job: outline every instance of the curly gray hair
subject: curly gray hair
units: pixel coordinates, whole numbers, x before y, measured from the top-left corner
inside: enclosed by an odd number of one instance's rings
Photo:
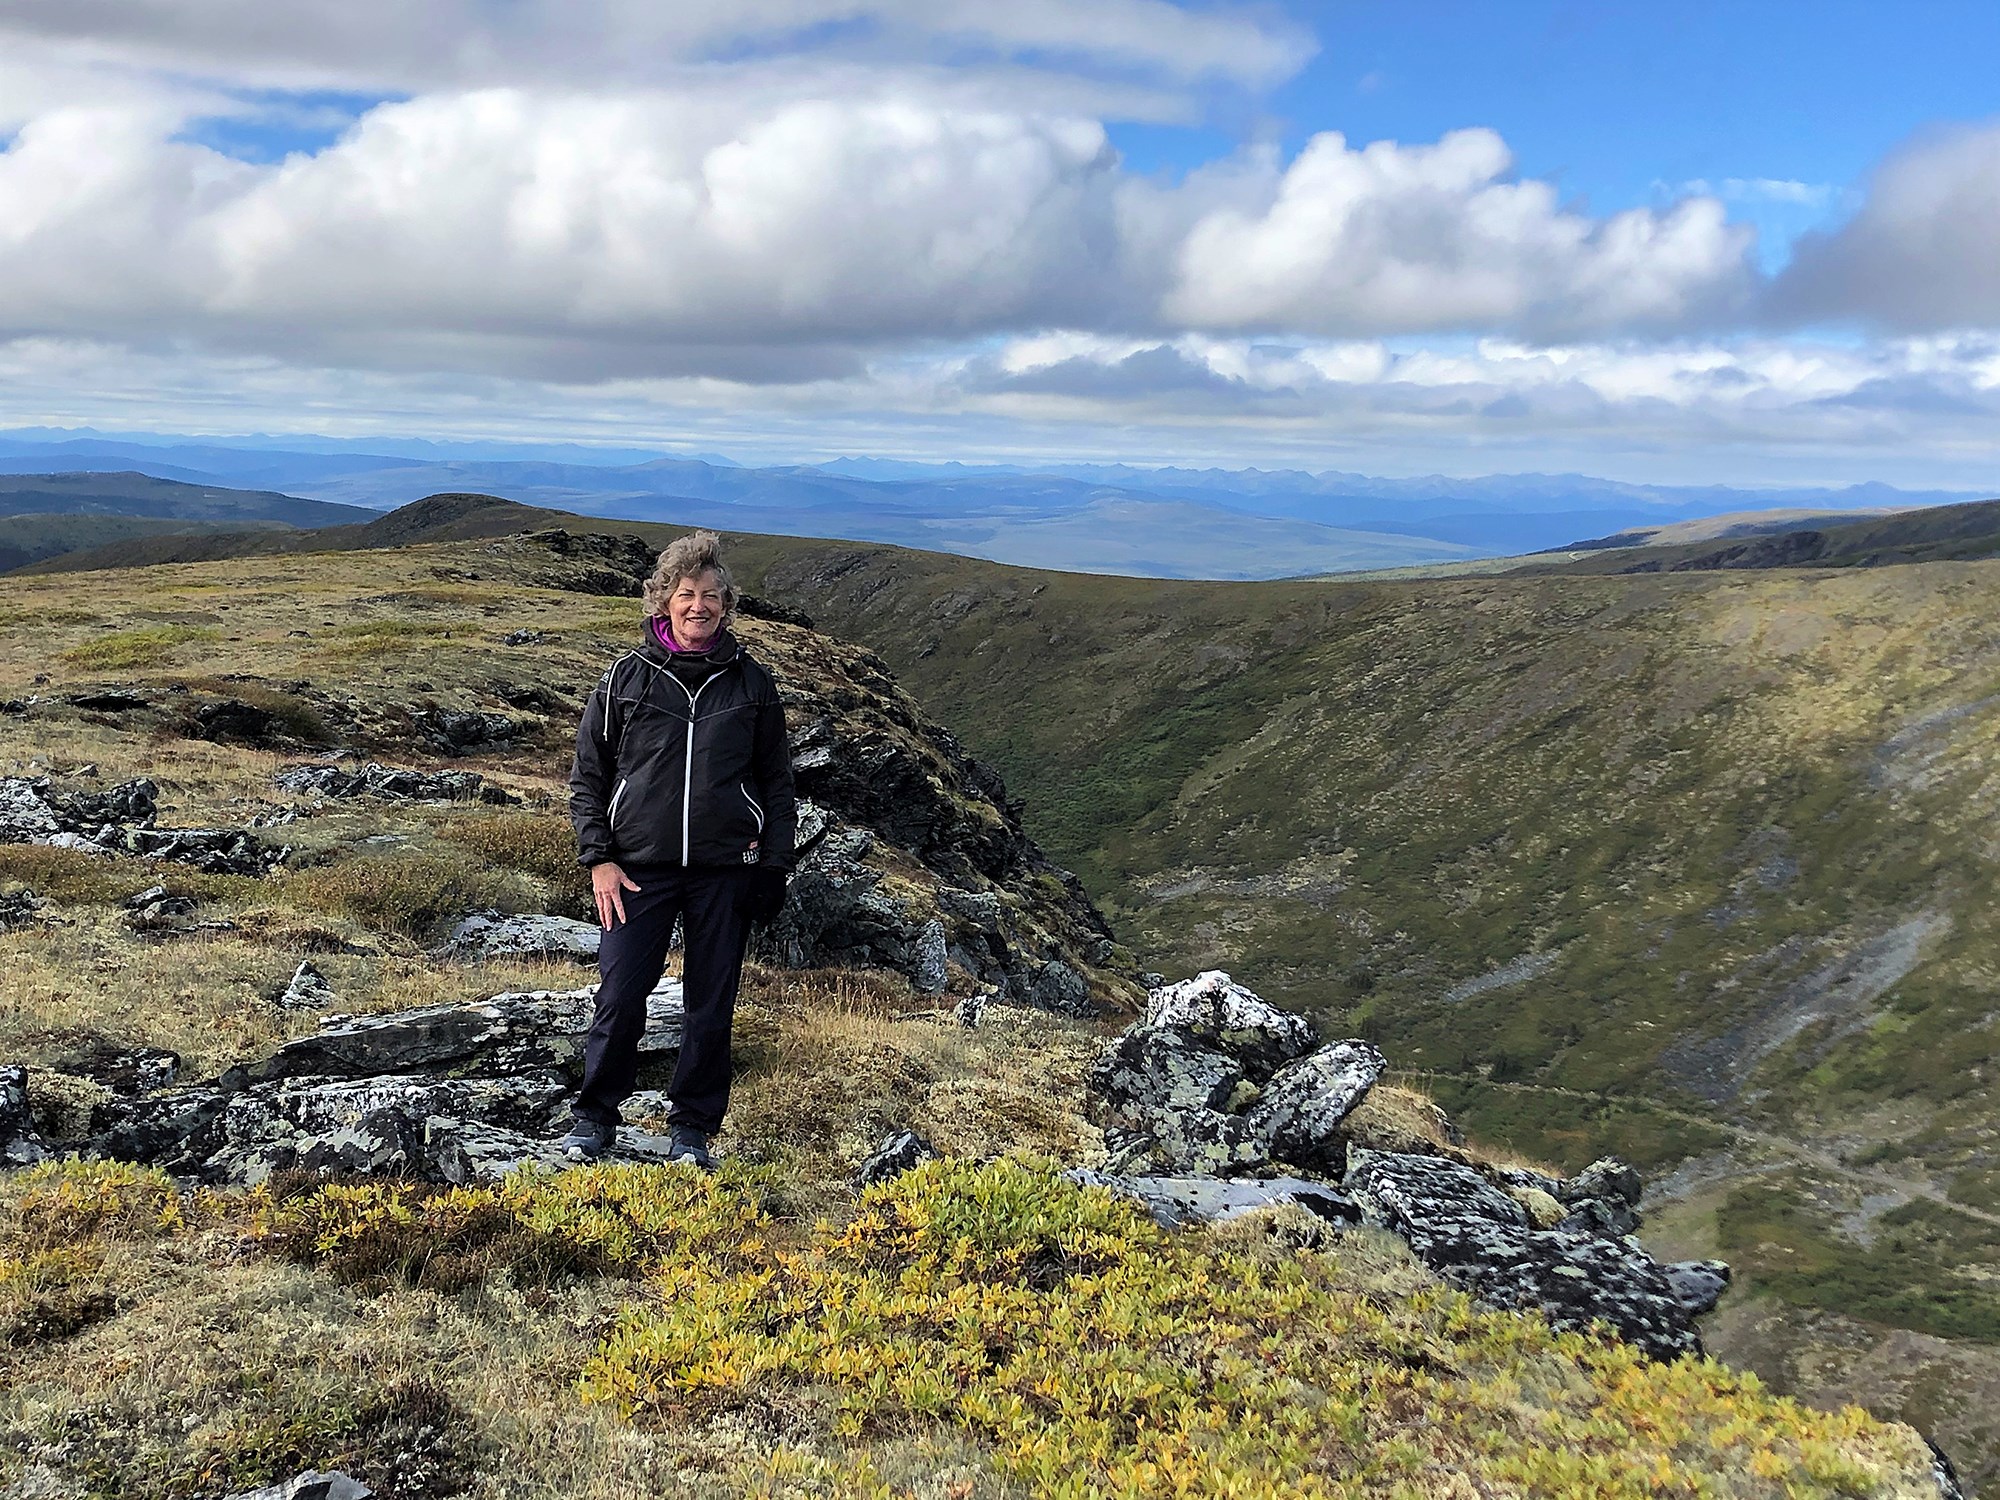
[[[660,553],[653,573],[645,582],[642,594],[643,606],[648,616],[668,616],[668,603],[681,580],[713,571],[722,590],[726,623],[733,619],[740,595],[728,568],[721,558],[721,539],[715,532],[700,530],[679,538]]]

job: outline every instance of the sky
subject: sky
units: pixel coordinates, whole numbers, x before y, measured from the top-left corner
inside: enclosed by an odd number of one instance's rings
[[[2000,10],[1988,0],[1677,0],[1671,7],[1532,0],[1176,4],[1146,0],[401,0],[0,0],[0,427],[575,441],[800,462],[846,454],[973,461],[1098,460],[1334,468],[1381,474],[1577,471],[1657,483],[1890,484],[2000,490]]]

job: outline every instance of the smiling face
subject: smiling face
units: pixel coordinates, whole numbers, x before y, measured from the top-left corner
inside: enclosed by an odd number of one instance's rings
[[[676,584],[669,600],[669,627],[676,642],[689,649],[703,649],[713,641],[721,626],[725,612],[725,594],[719,575],[711,568],[697,574],[682,577]]]

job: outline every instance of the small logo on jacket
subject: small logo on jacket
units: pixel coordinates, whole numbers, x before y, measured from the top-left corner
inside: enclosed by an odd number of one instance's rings
[[[753,865],[758,863],[760,859],[760,852],[757,848],[753,847],[744,851],[741,857],[743,863],[747,865]]]

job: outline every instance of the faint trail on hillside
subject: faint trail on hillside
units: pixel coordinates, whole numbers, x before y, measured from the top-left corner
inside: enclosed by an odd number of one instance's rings
[[[1641,1096],[1617,1096],[1556,1086],[1491,1081],[1476,1074],[1412,1070],[1407,1077],[1431,1076],[1498,1089],[1571,1098],[1600,1104],[1640,1106],[1670,1119],[1713,1130],[1808,1163],[1840,1178],[1927,1200],[1960,1215],[1999,1228],[2000,1214],[1961,1203],[1927,1181],[1905,1179],[1883,1171],[1851,1165],[1832,1153],[1787,1137],[1687,1111]]]

